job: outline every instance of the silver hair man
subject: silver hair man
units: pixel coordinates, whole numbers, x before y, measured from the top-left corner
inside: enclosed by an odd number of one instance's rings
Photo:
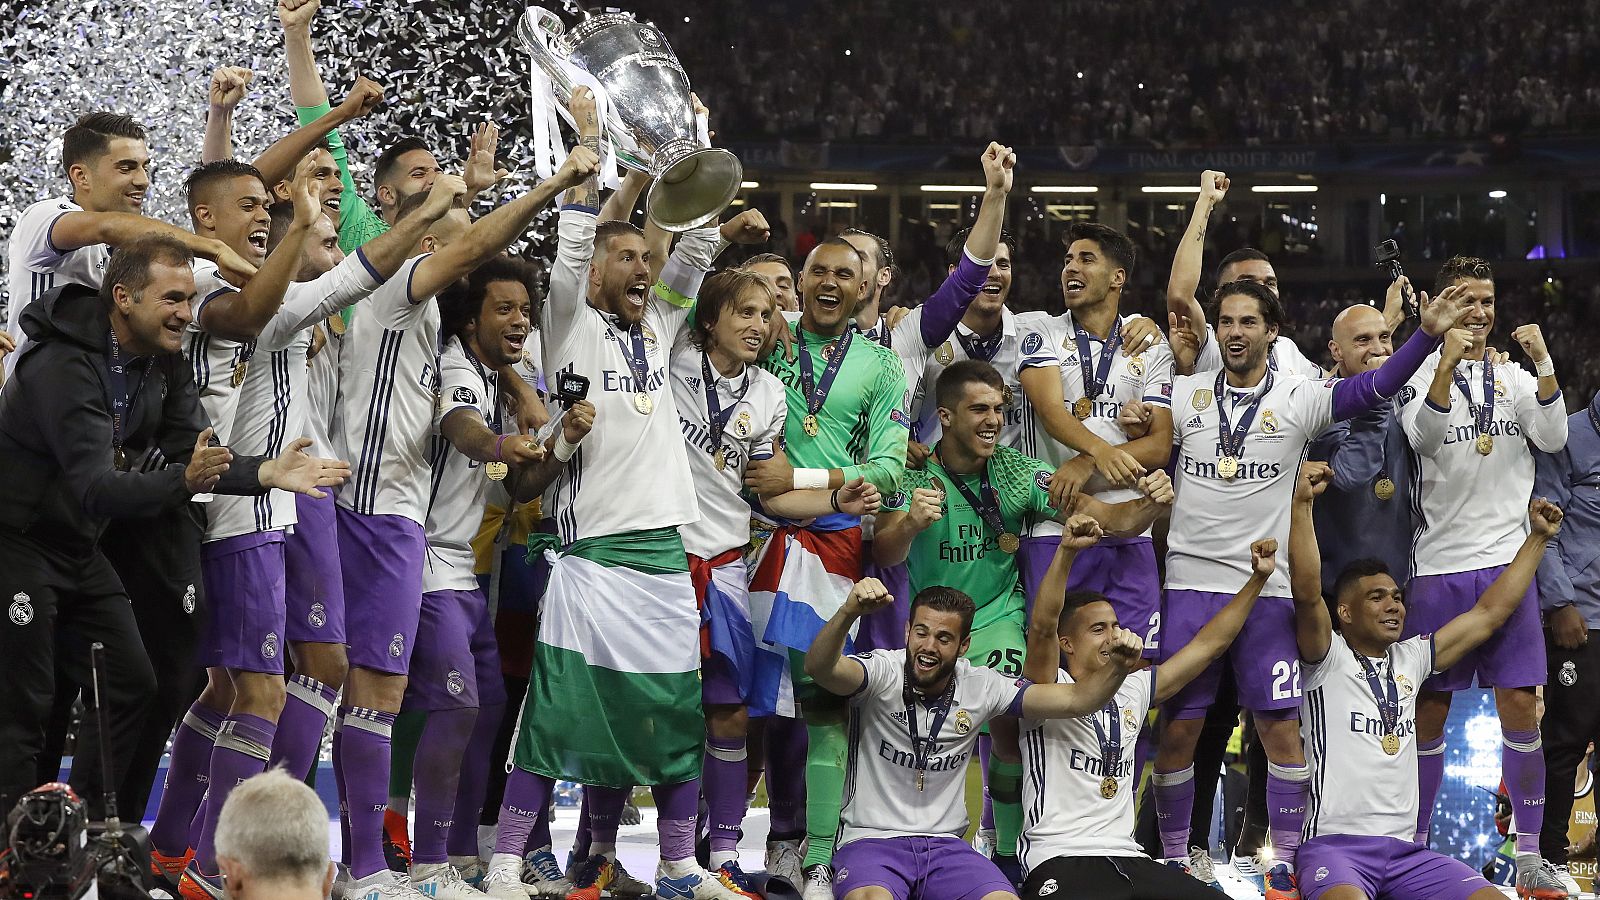
[[[221,812],[215,835],[216,854],[226,885],[226,896],[235,900],[320,900],[329,896],[334,872],[329,855],[327,809],[313,790],[277,768],[243,781],[231,792]]]

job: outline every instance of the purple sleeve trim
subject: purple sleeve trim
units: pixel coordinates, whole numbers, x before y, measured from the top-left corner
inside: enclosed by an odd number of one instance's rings
[[[940,345],[950,337],[968,307],[987,279],[989,266],[975,261],[964,249],[962,256],[954,271],[924,303],[920,326],[924,346],[933,347]]]
[[[586,213],[597,216],[601,210],[583,204],[565,204],[560,207],[561,211],[573,210]]]
[[[70,209],[62,212],[51,219],[50,223],[45,232],[45,240],[50,250],[59,256],[65,256],[69,251],[63,250],[54,243],[53,236],[54,227],[62,217],[78,210],[71,210]]]
[[[370,262],[362,248],[357,248],[355,252],[356,255],[363,266],[376,282],[381,284],[386,280]]]
[[[1561,398],[1561,391],[1559,390],[1548,399],[1540,399],[1536,398],[1541,406],[1548,406],[1554,403]]]
[[[1026,690],[1034,683],[1025,678],[1017,680],[1017,690],[1004,715],[1020,718],[1023,714],[1023,700]]]
[[[1434,412],[1442,414],[1448,414],[1450,410],[1447,408],[1441,407],[1431,401],[1431,399],[1425,398],[1424,401],[1426,407]]]
[[[1363,372],[1352,378],[1341,380],[1333,386],[1333,416],[1336,421],[1350,418],[1375,407],[1401,390],[1438,344],[1438,340],[1419,328],[1384,364],[1374,371]]]
[[[432,254],[426,254],[418,259],[407,274],[406,295],[409,303],[414,306],[420,301],[414,294],[412,288],[415,271],[420,265],[422,261]],[[429,298],[425,297],[420,300],[425,300]]]

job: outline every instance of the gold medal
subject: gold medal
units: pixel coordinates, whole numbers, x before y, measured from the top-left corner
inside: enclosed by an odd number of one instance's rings
[[[499,481],[503,480],[508,476],[509,468],[506,463],[498,461],[492,461],[485,464],[485,475],[492,481]]]
[[[1236,457],[1230,456],[1225,456],[1218,460],[1217,470],[1222,479],[1231,480],[1237,476],[1239,469],[1239,461]]]
[[[114,465],[117,470],[122,471],[127,471],[127,458],[125,450],[120,446],[114,447]]]
[[[711,455],[713,464],[715,469],[719,472],[723,471],[727,465],[725,457],[722,453],[720,447],[712,448]]]
[[[1398,754],[1401,744],[1399,736],[1392,732],[1384,735],[1382,739],[1382,749],[1387,755],[1392,756]]]
[[[920,792],[924,790],[924,771],[919,769],[917,772],[916,783],[917,790]]]
[[[650,415],[653,410],[653,402],[649,394],[644,392],[637,392],[634,398],[634,405],[637,411],[644,415]]]
[[[1001,550],[1008,554],[1015,554],[1018,550],[1020,546],[1020,540],[1018,535],[1010,532],[1005,532],[1000,535],[998,539],[998,545]]]
[[[1382,501],[1387,501],[1393,498],[1396,489],[1393,481],[1387,477],[1381,477],[1376,483],[1374,487],[1374,492],[1378,499]]]
[[[1081,420],[1086,420],[1091,414],[1093,410],[1093,405],[1092,401],[1086,398],[1081,398],[1074,402],[1072,410],[1075,417]]]
[[[1103,778],[1100,784],[1100,795],[1105,799],[1113,799],[1116,795],[1118,791],[1118,784],[1115,778],[1108,776]]]
[[[1493,437],[1488,434],[1480,434],[1476,440],[1476,450],[1481,455],[1487,456],[1492,452],[1494,444]]]
[[[807,436],[814,437],[818,435],[820,430],[818,420],[816,414],[807,414],[802,420],[802,429]]]
[[[234,368],[231,379],[231,385],[235,388],[240,387],[244,381],[248,370],[248,361],[241,361]]]
[[[1003,399],[1005,406],[1009,407],[1014,405],[1015,399],[1014,389],[1010,385],[1006,385],[1003,390]]]

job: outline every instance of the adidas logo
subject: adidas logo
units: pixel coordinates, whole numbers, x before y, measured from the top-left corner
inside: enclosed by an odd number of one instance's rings
[[[1200,416],[1196,415],[1187,420],[1184,427],[1187,429],[1197,429],[1202,427],[1203,423]]]

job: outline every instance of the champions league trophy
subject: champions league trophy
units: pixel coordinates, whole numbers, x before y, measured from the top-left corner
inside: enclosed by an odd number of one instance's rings
[[[568,32],[554,12],[530,6],[519,23],[519,38],[535,62],[533,91],[535,143],[554,147],[559,141],[547,99],[552,92],[563,108],[556,110],[566,117],[565,105],[577,86],[588,86],[594,91],[605,137],[609,140],[617,162],[654,178],[645,203],[649,218],[667,231],[682,232],[714,221],[736,196],[742,181],[742,165],[729,150],[708,147],[703,117],[695,115],[687,76],[659,29],[620,12],[592,16]]]

